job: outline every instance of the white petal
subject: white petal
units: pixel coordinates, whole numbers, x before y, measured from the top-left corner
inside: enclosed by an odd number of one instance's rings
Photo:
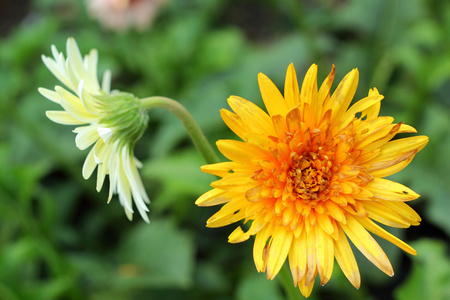
[[[85,123],[96,123],[96,122],[98,118],[88,113],[82,105],[77,104],[72,101],[68,101],[69,97],[67,98],[63,98],[59,101],[61,101],[61,105],[70,115],[76,119]]]
[[[134,200],[139,211],[144,220],[148,220],[147,214],[145,213],[149,211],[147,207],[144,202],[144,196],[140,194],[142,191],[139,187],[138,182],[142,182],[138,174],[137,178],[135,173],[131,170],[136,167],[132,164],[130,158],[130,152],[127,146],[122,151],[122,161],[124,170],[129,183]]]
[[[83,177],[84,179],[88,179],[92,174],[94,170],[97,165],[94,160],[94,147],[89,153],[83,165],[82,172]]]
[[[85,58],[84,63],[86,71],[86,73],[88,77],[87,78],[92,86],[92,88],[99,92],[100,88],[98,81],[97,74],[98,53],[96,49],[92,49],[89,54]]]
[[[69,38],[67,41],[66,45],[67,53],[68,70],[71,70],[74,76],[74,80],[77,82],[87,77],[86,72],[84,68],[83,60],[80,52],[75,40],[73,38]]]
[[[110,92],[111,82],[111,74],[110,70],[106,70],[103,76],[102,85],[102,90],[107,94],[111,93]]]
[[[57,62],[48,57],[46,57],[42,54],[42,59],[43,61],[46,66],[57,79],[62,83],[71,89],[71,85],[65,73],[62,69],[60,65],[57,64]]]
[[[95,100],[89,93],[89,91],[86,91],[84,83],[86,82],[82,79],[79,83],[78,88],[78,94],[83,105],[87,112],[88,112],[93,115],[97,115],[101,112],[95,106]]]
[[[87,126],[83,128],[83,129],[79,131],[75,139],[76,145],[80,150],[83,150],[87,148],[97,141],[99,138],[99,136],[97,132],[97,125],[90,125],[92,126]],[[96,163],[98,164],[97,160]]]
[[[96,187],[97,191],[100,191],[102,187],[106,176],[109,172],[109,162],[111,151],[111,147],[106,147],[106,152],[103,158],[104,162],[104,163],[98,165],[97,183]]]
[[[86,122],[81,121],[74,118],[69,114],[65,111],[46,111],[46,116],[51,120],[56,123],[66,125],[77,125],[86,124]]]
[[[110,188],[109,194],[108,201],[110,201],[113,195],[117,193],[118,177],[118,171],[117,171],[119,163],[119,159],[116,159],[120,156],[117,150],[118,141],[113,145],[111,147],[110,158],[108,162],[109,168]]]
[[[97,164],[105,163],[107,164],[108,162],[105,155],[111,152],[111,148],[110,146],[105,144],[102,140],[99,140],[96,144],[94,148],[94,157]]]
[[[112,129],[103,127],[99,127],[98,126],[97,131],[100,137],[106,144],[110,138],[111,138],[113,133]]]
[[[60,98],[59,94],[54,91],[44,88],[38,88],[39,93],[48,99],[54,102],[59,104],[60,102]]]
[[[131,195],[130,186],[125,173],[122,167],[121,168],[121,163],[119,163],[118,174],[118,191],[119,199],[124,207],[130,211],[131,212],[133,212],[132,205],[132,199]]]

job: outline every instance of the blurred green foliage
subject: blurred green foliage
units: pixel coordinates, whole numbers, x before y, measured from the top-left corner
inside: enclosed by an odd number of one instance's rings
[[[0,82],[0,287],[0,299],[233,299],[244,300],[283,299],[284,295],[277,280],[269,281],[255,270],[252,259],[252,242],[230,245],[226,237],[234,228],[206,229],[205,221],[217,208],[196,208],[194,200],[208,189],[213,177],[202,173],[199,168],[202,162],[177,119],[164,111],[151,111],[149,128],[137,146],[136,156],[144,162],[142,177],[152,200],[149,226],[137,217],[132,223],[127,220],[116,198],[106,205],[106,192],[95,192],[95,180],[82,180],[81,168],[86,152],[76,149],[71,128],[54,124],[45,117],[45,111],[55,109],[55,105],[38,94],[37,87],[51,88],[58,83],[40,60],[41,54],[49,55],[52,43],[63,51],[67,37],[74,36],[83,54],[96,47],[99,52],[99,74],[110,68],[113,75],[112,88],[134,93],[138,97],[162,95],[177,99],[188,108],[212,142],[220,138],[235,138],[220,120],[219,109],[227,107],[226,100],[229,95],[238,95],[262,105],[257,84],[257,72],[263,72],[282,88],[287,65],[293,61],[300,79],[311,63],[319,64],[319,81],[324,79],[333,64],[337,67],[337,81],[353,68],[360,69],[360,82],[356,98],[365,97],[369,88],[377,87],[384,96],[381,115],[390,115],[415,127],[430,138],[429,144],[406,169],[392,177],[416,190],[422,197],[411,204],[423,218],[422,226],[405,230],[390,231],[410,242],[418,251],[417,257],[408,256],[386,242],[380,242],[392,260],[397,275],[393,278],[385,276],[361,256],[357,256],[362,276],[362,288],[356,291],[336,266],[331,280],[324,288],[317,284],[310,299],[448,299],[450,275],[449,245],[450,227],[450,159],[450,2],[417,0],[324,0],[318,1],[276,0],[170,0],[160,12],[152,27],[141,33],[132,31],[117,33],[104,29],[87,15],[84,0],[45,0],[6,1],[0,4]]]

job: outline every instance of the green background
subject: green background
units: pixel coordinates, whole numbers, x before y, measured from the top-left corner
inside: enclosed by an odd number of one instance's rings
[[[353,67],[360,70],[360,81],[355,100],[366,96],[369,88],[377,87],[383,96],[381,115],[389,115],[417,128],[419,133],[430,136],[430,142],[406,169],[391,177],[421,194],[421,198],[410,203],[424,219],[419,227],[390,231],[410,243],[419,253],[413,257],[380,240],[397,273],[392,279],[373,266],[355,250],[362,277],[362,286],[358,291],[346,280],[336,264],[332,278],[324,288],[317,283],[310,299],[450,299],[450,261],[449,254],[450,218],[450,1],[400,0],[242,1],[220,0],[170,0],[159,13],[152,27],[143,32],[129,31],[118,33],[104,29],[87,15],[84,0],[35,0],[23,1],[3,0],[0,4],[0,299],[10,300],[23,299],[232,299],[245,300],[284,299],[285,295],[277,279],[269,281],[254,268],[251,241],[239,244],[228,244],[227,237],[236,226],[214,229],[205,228],[205,222],[218,208],[199,208],[194,205],[196,198],[208,189],[214,177],[201,172],[199,168],[203,163],[177,119],[165,111],[151,110],[149,127],[136,148],[136,156],[145,163],[141,174],[150,198],[150,226],[137,216],[129,223],[116,197],[107,205],[107,187],[98,194],[95,190],[95,179],[83,180],[80,168],[88,152],[75,148],[73,127],[55,124],[45,117],[45,111],[60,109],[37,92],[38,87],[52,88],[58,83],[41,61],[40,54],[51,55],[50,44],[65,52],[65,39],[74,36],[83,54],[96,47],[99,53],[99,74],[110,68],[113,75],[112,88],[134,93],[138,97],[161,95],[179,100],[193,115],[211,142],[221,138],[236,138],[221,122],[219,109],[228,107],[226,100],[229,95],[238,95],[262,105],[257,84],[257,72],[263,72],[282,88],[287,65],[293,61],[300,80],[313,62],[319,64],[319,83],[327,76],[332,64],[336,65],[336,85]]]

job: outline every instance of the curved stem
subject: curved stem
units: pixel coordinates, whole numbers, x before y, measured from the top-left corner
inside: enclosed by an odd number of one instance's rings
[[[304,299],[304,298],[301,294],[298,288],[294,286],[290,271],[286,264],[284,264],[279,273],[278,276],[280,278],[281,284],[284,288],[284,290],[286,293],[287,299],[292,300],[297,300]]]
[[[219,159],[213,149],[211,145],[208,141],[200,128],[190,113],[186,109],[185,107],[178,102],[172,99],[164,97],[156,96],[141,99],[142,108],[148,110],[155,108],[160,108],[165,109],[169,111],[175,115],[181,122],[187,131],[192,141],[197,149],[201,154],[207,163],[211,164],[214,163],[218,163]]]

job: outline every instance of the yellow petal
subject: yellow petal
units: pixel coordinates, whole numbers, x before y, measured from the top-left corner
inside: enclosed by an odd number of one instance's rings
[[[368,201],[364,203],[364,207],[368,214],[368,217],[376,221],[389,226],[399,228],[406,228],[410,227],[410,223],[405,221],[405,219],[400,216],[397,212],[384,205],[383,206],[383,202]]]
[[[381,152],[379,155],[372,160],[366,163],[371,171],[387,168],[408,159],[413,156],[422,149],[428,142],[429,138],[426,136],[416,136],[392,141],[380,148]]]
[[[355,218],[348,214],[347,215],[347,224],[339,224],[345,233],[362,254],[370,261],[381,270],[388,275],[392,277],[394,274],[392,267],[389,260],[383,250],[375,240],[359,222]]]
[[[413,210],[410,206],[403,202],[387,201],[383,201],[383,205],[387,206],[395,211],[403,218],[408,222],[413,225],[418,225],[421,220],[420,216]]]
[[[221,109],[220,112],[222,118],[226,125],[238,136],[242,139],[244,139],[244,135],[248,132],[250,132],[250,130],[240,117],[232,112],[229,111],[225,109]]]
[[[374,150],[379,149],[386,145],[398,132],[399,134],[399,128],[400,130],[402,123],[397,123],[399,124],[392,124],[387,126],[378,132],[376,133],[381,137],[375,140],[374,141],[373,139],[371,143],[361,146],[360,146],[363,150],[369,152]],[[385,136],[380,136],[383,135]]]
[[[338,229],[339,235],[338,239],[334,241],[334,251],[336,259],[340,267],[344,274],[350,282],[355,288],[359,288],[361,281],[359,269],[355,258],[352,250],[346,236],[345,235],[341,228]]]
[[[249,101],[240,97],[234,96],[228,97],[228,102],[230,106],[233,110],[241,119],[244,122],[251,132],[260,133],[258,134],[274,135],[275,133],[272,124],[271,118],[261,109],[256,105]]]
[[[317,103],[317,71],[318,69],[316,64],[312,64],[305,75],[302,85],[301,91],[300,94],[300,102],[303,104],[307,103],[313,107],[318,104]]]
[[[270,154],[257,146],[238,141],[232,140],[219,140],[216,144],[221,153],[231,160],[237,162],[248,164],[256,157],[261,158],[270,157]]]
[[[306,236],[306,232],[302,231],[298,238],[296,238],[293,240],[289,254],[289,262],[291,273],[293,277],[294,284],[297,285],[301,280],[304,276],[306,271],[307,265],[307,259]]]
[[[362,116],[367,115],[365,120],[369,120],[377,118],[380,110],[381,104],[382,103],[378,102],[376,103],[362,111]],[[378,90],[375,88],[369,90],[369,96],[378,96],[379,94]]]
[[[327,234],[332,235],[333,235],[334,231],[334,228],[331,220],[329,216],[330,215],[325,214],[321,213],[323,214],[316,213],[317,218],[317,222],[320,226]]]
[[[413,160],[414,156],[410,156],[409,158],[401,162],[386,168],[381,169],[372,171],[369,173],[374,177],[386,177],[396,173],[402,170]]]
[[[284,93],[284,97],[288,107],[293,107],[299,105],[300,103],[299,95],[300,95],[298,83],[296,74],[295,69],[292,63],[288,66],[288,67],[285,80]]]
[[[276,226],[274,230],[272,235],[272,239],[270,247],[268,254],[267,263],[267,278],[272,280],[276,276],[286,260],[288,254],[290,249],[293,238],[293,233],[285,228],[280,226]]]
[[[307,238],[306,236],[307,250],[307,270],[305,276],[305,285],[308,286],[312,283],[313,283],[317,273],[316,249],[316,245],[315,232],[313,231],[307,232],[309,231],[306,232]],[[309,217],[306,221],[310,219]]]
[[[263,100],[268,112],[270,116],[279,115],[285,116],[289,108],[286,102],[278,89],[275,85],[265,74],[259,73],[258,76],[258,81],[261,94]]]
[[[368,183],[364,188],[368,190],[373,193],[373,197],[384,200],[397,201],[408,201],[416,199],[421,195],[417,194],[412,190],[405,186],[401,184],[387,179],[379,178],[374,178],[374,180]]]
[[[346,218],[340,207],[332,201],[326,201],[325,204],[327,211],[330,216],[337,221],[341,223],[345,223]]]
[[[334,251],[333,238],[327,233],[323,231],[321,227],[316,225],[315,227],[316,245],[316,258],[318,271],[321,281],[321,285],[325,285],[329,280],[332,274],[334,262]]]
[[[285,136],[285,134],[289,131],[287,125],[286,121],[284,116],[278,115],[274,115],[276,116],[272,116],[272,121],[274,128],[276,132],[276,136],[280,138],[282,140],[284,140]]]
[[[407,244],[391,234],[379,226],[369,219],[367,218],[355,217],[358,222],[368,230],[374,234],[390,242],[406,252],[413,255],[416,255],[417,253],[412,247]]]
[[[335,67],[336,66],[332,65],[332,69],[327,77],[323,82],[319,90],[317,99],[317,103],[316,118],[317,120],[321,119],[323,113],[327,111],[328,110],[324,110],[324,103],[328,103],[328,100],[330,96],[330,91],[335,75]]]
[[[384,96],[380,95],[376,96],[370,96],[362,99],[357,102],[348,109],[339,119],[339,126],[337,127],[337,131],[338,131],[347,126],[355,117],[356,113],[360,112],[367,108],[372,106],[383,99]]]
[[[350,104],[354,96],[358,84],[358,80],[359,74],[357,69],[354,69],[346,75],[342,80],[331,97],[324,103],[324,111],[327,111],[328,109],[332,109],[332,113],[331,122],[335,123],[335,120],[339,120]]]
[[[242,228],[239,226],[229,235],[228,240],[229,243],[239,243],[248,240],[248,239],[250,236],[251,235],[247,232],[243,232]]]
[[[221,177],[224,177],[232,173],[229,172],[233,170],[235,171],[238,170],[242,171],[245,168],[250,166],[248,165],[242,164],[234,162],[220,162],[222,163],[211,164],[202,166],[201,169],[203,172],[207,173]]]
[[[398,132],[396,133],[417,133],[417,130],[413,127],[409,125],[407,125],[403,123],[402,123]]]
[[[254,245],[253,250],[253,254],[255,265],[258,271],[259,272],[263,272],[266,270],[267,256],[267,242],[272,234],[273,230],[273,223],[269,223],[260,230],[256,236]]]
[[[391,130],[394,125],[391,123],[395,120],[391,117],[381,117],[361,122],[355,129],[357,133],[355,140],[355,146],[359,149],[363,149],[366,151],[370,151],[370,149],[365,149],[365,147],[380,139],[385,137]]]
[[[219,189],[213,189],[205,193],[196,200],[195,204],[199,206],[212,206],[221,204],[229,202],[236,194],[232,193]]]
[[[293,107],[286,115],[286,122],[288,129],[289,132],[294,133],[298,131],[299,130],[299,126],[302,120],[301,118],[300,111],[298,107]]]
[[[269,138],[267,134],[264,134],[252,132],[245,133],[244,138],[243,138],[245,142],[256,146],[262,149],[267,150],[268,150],[277,146],[276,145],[274,141]]]
[[[245,208],[247,205],[245,199],[239,198],[235,198],[226,204],[216,213],[207,220],[207,227],[213,228],[225,226],[233,223],[245,218]]]
[[[250,177],[246,174],[242,174],[236,173],[238,174],[232,174],[225,177],[212,183],[211,182],[211,187],[224,190],[236,192],[245,192],[255,186],[259,184],[258,182]]]
[[[305,298],[308,298],[312,292],[314,285],[314,281],[313,281],[308,285],[306,285],[306,277],[304,277],[300,282],[298,286],[300,291]],[[317,271],[316,272],[317,274]],[[315,278],[315,275],[314,276]]]

